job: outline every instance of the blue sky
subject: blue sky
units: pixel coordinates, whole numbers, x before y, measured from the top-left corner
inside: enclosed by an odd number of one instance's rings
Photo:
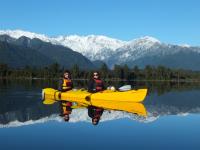
[[[51,36],[76,34],[81,35],[96,34],[104,35],[123,40],[129,40],[143,36],[152,36],[166,43],[183,44],[187,43],[191,45],[200,45],[200,0],[0,0],[0,30],[11,29],[19,29],[45,34]]]

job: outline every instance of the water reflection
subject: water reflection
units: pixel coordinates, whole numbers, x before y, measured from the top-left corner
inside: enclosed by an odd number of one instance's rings
[[[68,101],[64,102],[60,102],[60,116],[64,118],[62,119],[67,122],[68,122],[70,118],[70,114],[72,113],[72,108],[73,110],[72,106],[73,106],[72,102],[66,102]]]
[[[101,115],[102,116],[104,111],[111,113],[111,109],[113,113],[114,112],[118,110],[118,111],[122,111],[134,114],[135,115],[146,117],[147,117],[147,114],[146,109],[142,103],[135,103],[125,102],[118,104],[120,103],[112,103],[112,105],[106,105],[106,103],[104,103],[104,106],[106,107],[98,107],[81,103],[75,103],[64,101],[58,102],[60,105],[60,115],[63,119],[65,121],[69,122],[72,112],[74,112],[75,109],[83,109],[87,110],[88,117],[91,118],[91,122],[93,125],[97,125],[101,119]],[[44,104],[48,105],[55,104],[51,102],[53,101],[51,100],[44,100],[43,102]],[[81,118],[85,118],[85,116],[78,116]],[[110,108],[110,109],[107,108],[111,107]],[[75,112],[74,114],[76,116]],[[76,112],[80,112],[78,111],[77,111]],[[78,119],[77,121],[79,121]]]
[[[143,112],[137,110],[135,104],[126,104],[124,108],[118,108],[110,110],[106,109],[102,112],[101,117],[99,114],[100,119],[100,123],[110,120],[114,120],[122,118],[129,118],[129,119],[145,123],[154,121],[160,117],[171,115],[182,116],[189,114],[200,114],[200,103],[199,99],[200,95],[199,88],[200,87],[198,83],[179,83],[179,84],[163,82],[159,83],[150,83],[142,82],[138,83],[134,82],[135,83],[131,83],[135,88],[148,87],[149,91],[148,95],[146,99],[143,104],[146,112],[148,113],[147,117],[144,117],[140,114]],[[55,103],[52,105],[44,105],[41,100],[41,89],[45,87],[56,87],[55,81],[40,81],[36,80],[30,81],[4,81],[0,80],[0,127],[7,127],[24,125],[50,121],[50,120],[63,121],[63,117],[59,116],[61,113],[60,103]],[[69,122],[88,122],[92,123],[92,119],[88,114],[88,109],[83,106],[74,106],[71,111],[71,113],[68,109],[69,118]],[[119,87],[126,83],[120,83],[120,85],[117,83],[112,83],[110,82],[106,84],[111,84]],[[84,81],[80,86],[84,86]],[[78,83],[74,84],[79,87]],[[116,104],[116,108],[120,106]]]

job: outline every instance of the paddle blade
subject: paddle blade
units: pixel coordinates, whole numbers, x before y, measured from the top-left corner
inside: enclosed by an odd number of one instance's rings
[[[126,91],[131,90],[131,85],[125,85],[121,87],[117,90],[122,91]]]

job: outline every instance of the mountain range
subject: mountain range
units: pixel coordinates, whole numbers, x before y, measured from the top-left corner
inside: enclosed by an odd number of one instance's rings
[[[6,35],[0,35],[0,63],[4,63],[10,65],[8,66],[17,67],[24,67],[28,65],[30,66],[41,67],[47,66],[54,63],[57,63],[65,67],[70,68],[74,65],[77,64],[83,69],[89,69],[94,68],[94,66],[90,60],[89,60],[81,54],[72,50],[70,48],[59,45],[51,44],[53,43],[43,41],[37,38],[35,38],[31,39],[25,36],[22,36],[18,38],[17,39],[5,34]]]
[[[130,67],[134,67],[136,65],[143,68],[147,65],[152,65],[156,66],[161,65],[172,68],[178,68],[196,70],[200,70],[200,47],[195,47],[187,45],[183,45],[167,44],[162,42],[155,38],[148,36],[143,37],[129,41],[124,41],[107,37],[105,36],[99,35],[77,36],[79,35],[64,36],[50,37],[40,34],[33,33],[20,30],[7,30],[3,31],[0,31],[0,41],[5,43],[14,45],[30,49],[31,54],[33,50],[37,53],[44,59],[45,59],[44,64],[48,64],[50,60],[52,62],[57,62],[62,65],[66,66],[66,64],[70,66],[74,64],[82,65],[81,68],[91,68],[95,66],[95,62],[104,62],[111,68],[116,64],[122,65],[126,64]]]

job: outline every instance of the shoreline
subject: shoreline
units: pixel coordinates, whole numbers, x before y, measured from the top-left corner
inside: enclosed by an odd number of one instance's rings
[[[200,82],[200,80],[198,79],[179,79],[165,80],[155,79],[157,80],[151,79],[137,79],[133,80],[119,79],[102,79],[105,81],[122,82],[120,81],[127,82],[174,82],[178,83],[185,82],[196,82],[194,83]],[[0,80],[58,80],[62,78],[24,78],[20,77],[18,78],[0,78]],[[71,79],[74,81],[87,81],[90,79]]]

